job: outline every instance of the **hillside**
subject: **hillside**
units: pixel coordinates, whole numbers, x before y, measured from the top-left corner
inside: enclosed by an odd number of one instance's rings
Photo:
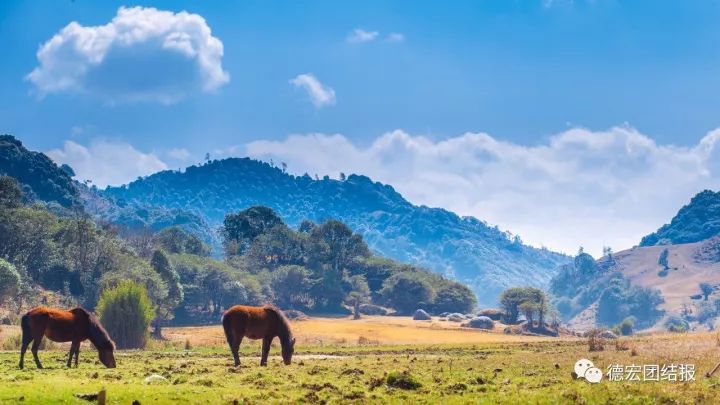
[[[568,259],[564,256],[547,250],[530,247],[510,238],[507,234],[475,218],[458,216],[446,210],[412,205],[390,186],[375,182],[364,176],[350,174],[345,181],[328,179],[313,179],[309,176],[292,176],[269,164],[245,158],[232,158],[189,167],[184,171],[163,171],[120,187],[110,187],[102,193],[119,205],[132,204],[184,210],[198,215],[214,226],[219,226],[227,212],[237,211],[253,205],[271,206],[290,226],[296,226],[305,218],[319,223],[332,217],[346,223],[362,235],[374,251],[397,260],[422,266],[456,278],[472,286],[482,305],[494,304],[500,291],[511,285],[531,285],[545,287],[557,266]]]
[[[48,157],[43,153],[28,151],[21,142],[11,135],[0,135],[0,175],[6,175],[16,178],[23,188],[24,193],[28,199],[35,199],[47,202],[55,202],[65,207],[72,206],[79,203],[78,194],[71,176],[73,175],[72,170],[65,166],[60,168]]]
[[[720,193],[706,190],[699,193],[691,199],[690,203],[681,208],[674,218],[655,232],[642,238],[639,246],[652,246],[656,245],[689,243],[698,242],[720,234]]]

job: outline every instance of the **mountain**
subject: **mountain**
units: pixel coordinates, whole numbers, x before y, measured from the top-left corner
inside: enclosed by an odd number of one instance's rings
[[[64,207],[69,207],[79,204],[78,192],[72,178],[74,174],[68,166],[59,167],[48,157],[44,153],[30,151],[18,140],[10,135],[0,135],[0,175],[6,175],[16,178],[23,187],[24,194],[31,199],[57,203]]]
[[[422,266],[457,279],[470,285],[478,295],[478,301],[484,305],[495,304],[499,293],[508,286],[521,285],[546,286],[556,267],[569,259],[564,255],[524,245],[521,241],[473,217],[460,217],[446,210],[413,205],[388,185],[381,184],[361,175],[350,175],[343,181],[328,178],[314,179],[307,175],[293,176],[269,164],[247,158],[232,158],[212,161],[200,166],[192,166],[183,171],[163,171],[135,181],[122,187],[109,187],[101,194],[116,204],[158,207],[183,210],[199,216],[215,227],[221,226],[225,214],[255,205],[264,205],[273,208],[290,226],[296,226],[306,219],[319,222],[332,218],[341,220],[363,236],[374,251],[397,260]]]
[[[639,246],[652,246],[656,245],[688,243],[698,242],[720,234],[720,192],[705,190],[694,196],[688,204],[681,208],[674,218],[655,232],[642,238]]]

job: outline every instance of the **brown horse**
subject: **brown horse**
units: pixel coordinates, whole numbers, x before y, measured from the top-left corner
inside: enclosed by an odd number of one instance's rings
[[[42,368],[37,352],[44,336],[55,342],[72,342],[66,367],[71,367],[73,355],[75,356],[75,366],[77,367],[81,342],[89,339],[98,351],[100,360],[107,368],[115,368],[116,364],[113,352],[115,345],[94,315],[82,308],[76,308],[68,311],[44,307],[38,307],[31,310],[21,318],[22,334],[22,341],[19,368],[24,369],[24,356],[29,344],[33,342],[31,350],[37,367]]]
[[[261,366],[266,366],[271,343],[275,336],[279,338],[282,349],[282,357],[285,364],[289,366],[294,351],[295,339],[292,334],[288,320],[280,310],[271,306],[257,307],[236,305],[232,307],[225,312],[222,318],[223,328],[235,362],[235,367],[240,364],[238,351],[244,336],[253,339],[263,339]]]

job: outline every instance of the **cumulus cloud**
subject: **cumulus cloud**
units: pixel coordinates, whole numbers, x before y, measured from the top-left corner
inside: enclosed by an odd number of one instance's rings
[[[349,34],[347,38],[347,42],[352,43],[362,43],[369,42],[374,40],[378,37],[379,33],[378,31],[367,31],[360,28],[356,28]]]
[[[229,74],[222,69],[223,43],[213,35],[203,16],[182,11],[177,13],[150,8],[138,7],[127,8],[121,7],[114,18],[108,24],[97,26],[85,26],[73,21],[42,45],[37,53],[39,65],[26,76],[41,96],[52,93],[68,92],[93,94],[111,102],[122,101],[157,101],[171,104],[196,91],[214,91],[229,81]]]
[[[187,161],[191,158],[191,154],[190,153],[187,149],[183,148],[173,148],[173,149],[168,150],[167,155],[171,158],[178,161]]]
[[[315,76],[310,73],[305,74],[301,74],[289,81],[294,86],[305,90],[310,98],[311,102],[318,108],[330,105],[334,105],[336,101],[335,92],[331,87],[323,85]]]
[[[287,162],[290,172],[316,174],[361,173],[393,186],[412,202],[449,209],[462,215],[472,215],[520,235],[527,242],[573,254],[581,244],[592,253],[599,254],[603,246],[609,246],[617,251],[637,244],[641,237],[668,221],[694,194],[706,188],[718,189],[720,185],[720,154],[715,147],[720,139],[720,130],[711,131],[694,146],[662,145],[631,127],[615,127],[603,132],[577,128],[553,136],[547,142],[534,146],[526,146],[497,139],[485,133],[469,133],[439,141],[409,134],[399,130],[384,134],[367,146],[360,146],[341,135],[316,134],[291,136],[281,141],[256,141],[245,145],[244,152],[253,157]]]
[[[72,141],[66,141],[61,149],[51,150],[45,153],[58,164],[69,164],[75,172],[78,180],[91,180],[97,186],[103,188],[109,185],[119,185],[127,183],[141,176],[145,176],[159,171],[167,169],[167,165],[153,153],[146,153],[139,151],[129,144],[124,142],[102,139],[96,139],[91,142],[88,147]]]

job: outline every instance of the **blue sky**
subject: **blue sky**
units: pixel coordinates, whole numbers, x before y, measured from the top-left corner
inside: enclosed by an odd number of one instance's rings
[[[1,131],[16,135],[33,149],[48,151],[54,159],[72,164],[81,177],[91,178],[100,185],[121,183],[163,168],[177,168],[200,160],[206,151],[216,156],[246,155],[289,162],[291,171],[328,173],[362,171],[395,186],[414,202],[440,206],[479,217],[525,236],[532,243],[569,251],[583,243],[598,251],[603,243],[622,249],[666,221],[694,193],[719,182],[712,162],[713,151],[702,148],[702,139],[714,146],[712,131],[720,126],[719,2],[715,1],[518,0],[426,2],[251,1],[217,2],[152,1],[136,3],[85,0],[40,2],[0,1],[0,115]],[[205,19],[187,26],[175,21],[172,29],[193,39],[198,26],[213,30],[205,37],[221,43],[222,56],[211,46],[200,54],[218,59],[199,69],[200,56],[159,47],[169,32],[127,45],[109,47],[99,65],[81,61],[67,48],[52,48],[44,65],[37,50],[72,22],[86,28],[109,25],[121,7],[152,7],[169,12],[162,20],[174,19],[181,10]],[[566,236],[589,216],[601,224],[622,223],[625,236],[618,238],[616,228],[584,241]],[[528,160],[539,159],[550,176],[535,176],[536,166],[505,180],[501,175],[515,170],[513,157]],[[559,174],[553,171],[567,159],[585,154],[563,148],[577,140],[592,156]],[[673,166],[677,181],[687,185],[664,194],[657,191],[668,178],[662,164]],[[458,160],[447,150],[470,139],[477,151]],[[567,226],[537,220],[551,212],[572,214]],[[395,167],[387,162],[413,151],[412,165]],[[543,201],[543,211],[533,211],[520,202]],[[463,138],[465,133],[486,134],[489,138]],[[516,190],[501,186],[511,181],[520,183]],[[486,177],[503,178],[497,185]],[[516,210],[528,211],[527,219]]]

